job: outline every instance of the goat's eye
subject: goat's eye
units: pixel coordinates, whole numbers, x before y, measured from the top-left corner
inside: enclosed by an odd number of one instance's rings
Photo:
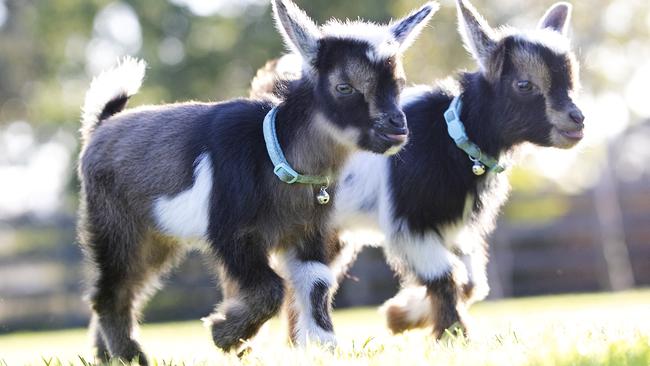
[[[354,93],[355,89],[349,84],[345,83],[341,84],[336,85],[336,90],[339,94],[344,95],[349,95],[353,93]]]
[[[533,90],[534,86],[535,85],[531,82],[527,80],[520,80],[516,82],[516,86],[519,91],[525,93],[527,93]]]

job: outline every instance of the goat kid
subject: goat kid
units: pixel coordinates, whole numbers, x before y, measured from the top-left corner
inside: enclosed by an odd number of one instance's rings
[[[289,0],[273,0],[274,17],[286,43],[302,60],[302,77],[287,85],[287,97],[281,102],[240,99],[219,103],[194,102],[121,110],[141,85],[145,63],[131,59],[94,79],[86,98],[81,128],[83,144],[78,172],[81,183],[79,238],[91,268],[89,300],[92,306],[96,346],[100,358],[112,357],[148,363],[135,335],[140,311],[157,286],[160,276],[174,266],[195,241],[203,243],[204,252],[222,281],[224,300],[205,321],[211,328],[214,343],[224,351],[238,347],[241,341],[253,336],[263,323],[279,311],[287,292],[291,294],[293,307],[301,310],[294,337],[300,345],[308,339],[330,343],[335,341],[329,313],[329,293],[335,279],[327,265],[330,255],[324,243],[330,236],[327,219],[330,207],[314,199],[321,185],[284,183],[304,176],[292,176],[287,164],[275,168],[265,145],[266,136],[286,153],[286,159],[297,171],[323,175],[321,180],[334,184],[347,155],[358,149],[390,154],[398,150],[407,140],[406,120],[397,102],[404,80],[401,56],[436,10],[436,3],[429,3],[395,24],[383,26],[358,21],[346,23],[332,21],[320,28]],[[285,262],[284,280],[269,265],[269,251],[278,252]],[[269,136],[263,133],[264,119],[276,123]]]
[[[506,173],[499,173],[515,148],[525,142],[548,147],[571,148],[583,138],[584,117],[571,98],[578,88],[578,65],[566,37],[572,6],[564,2],[553,5],[542,18],[535,31],[522,31],[512,28],[492,29],[467,0],[457,0],[459,28],[465,46],[477,62],[480,70],[472,73],[461,73],[455,85],[408,87],[401,96],[401,104],[409,122],[411,137],[406,147],[397,155],[389,157],[357,152],[343,168],[332,221],[341,241],[333,246],[340,253],[329,263],[340,280],[362,246],[367,244],[382,245],[392,266],[402,277],[404,286],[399,294],[384,304],[388,325],[393,332],[433,325],[434,335],[439,338],[454,325],[467,334],[466,310],[469,305],[486,297],[489,290],[486,273],[487,253],[486,236],[492,232],[499,209],[506,200],[509,189]],[[252,95],[281,94],[276,79],[294,78],[299,74],[286,57],[269,63],[252,83]],[[458,121],[465,127],[458,132]],[[369,236],[369,231],[380,235]]]

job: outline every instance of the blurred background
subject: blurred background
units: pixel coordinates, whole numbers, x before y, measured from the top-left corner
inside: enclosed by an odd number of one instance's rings
[[[0,0],[0,332],[85,325],[89,311],[81,298],[83,270],[81,253],[75,239],[75,227],[78,183],[75,177],[80,107],[92,76],[113,65],[118,57],[128,54],[143,58],[150,64],[143,89],[129,104],[133,105],[190,100],[219,100],[248,94],[248,86],[257,68],[284,52],[280,37],[273,27],[268,0],[170,0],[148,1],[60,0]],[[587,116],[587,138],[573,151],[527,148],[519,166],[512,172],[513,193],[490,240],[490,298],[556,293],[618,290],[650,285],[650,93],[650,2],[643,0],[594,0],[575,2],[571,36],[582,67],[583,92],[579,102]],[[411,83],[429,83],[452,74],[454,70],[475,68],[456,31],[454,3],[450,0],[441,0],[442,8],[406,56],[406,71]],[[192,255],[171,275],[164,290],[155,297],[144,315],[147,321],[195,318],[208,314],[219,298],[218,287],[198,255]],[[395,294],[398,283],[379,250],[365,250],[336,296],[336,307],[377,304]],[[331,17],[371,19],[382,23],[405,14],[422,3],[415,0],[296,0],[316,21],[323,22]],[[524,28],[533,28],[552,0],[473,0],[475,4],[493,26],[507,24]]]

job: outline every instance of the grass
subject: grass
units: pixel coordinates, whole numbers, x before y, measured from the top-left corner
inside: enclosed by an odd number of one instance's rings
[[[253,351],[239,360],[235,355],[221,353],[213,346],[208,332],[198,320],[189,322],[144,325],[140,338],[153,363],[159,365],[211,365],[215,364],[236,365],[410,365],[584,365],[650,365],[650,289],[611,294],[566,295],[508,300],[482,303],[472,307],[474,333],[470,341],[449,335],[446,339],[436,343],[429,335],[427,330],[418,330],[395,336],[389,334],[384,325],[382,316],[373,308],[362,308],[335,312],[334,321],[339,340],[339,347],[332,352],[313,346],[303,349],[292,349],[286,345],[283,325],[277,318],[269,322],[253,342]],[[85,365],[93,361],[88,337],[84,328],[51,332],[18,333],[0,336],[0,366],[25,365]]]

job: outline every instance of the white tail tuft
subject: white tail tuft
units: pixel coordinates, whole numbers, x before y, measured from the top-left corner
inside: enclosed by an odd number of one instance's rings
[[[100,118],[108,103],[119,98],[130,97],[136,93],[141,86],[145,73],[146,63],[142,60],[127,56],[120,60],[114,68],[103,72],[98,76],[94,78],[86,95],[84,104],[82,110],[82,122],[81,131],[82,139],[87,142],[96,126],[101,122]]]

